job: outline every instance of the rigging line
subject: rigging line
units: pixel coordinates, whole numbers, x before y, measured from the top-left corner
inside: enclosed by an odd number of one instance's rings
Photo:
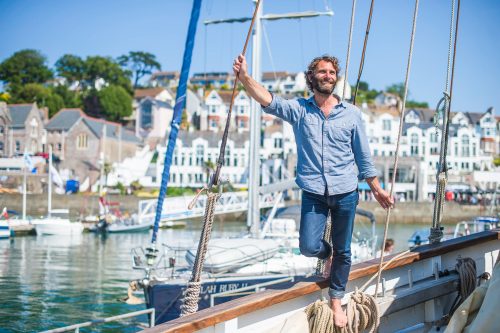
[[[220,149],[219,157],[217,163],[217,167],[209,185],[209,190],[211,190],[214,185],[218,185],[220,172],[221,168],[224,163],[225,148],[227,141],[232,110],[237,89],[238,81],[238,75],[236,75],[234,82],[230,104],[227,116],[226,121],[224,132]],[[245,55],[249,41],[253,28],[261,0],[258,0],[256,4],[252,19],[249,28],[243,49],[241,54]]]
[[[399,157],[400,144],[403,130],[405,111],[405,107],[408,91],[408,85],[411,66],[416,28],[419,0],[415,0],[415,4],[411,36],[410,45],[407,63],[406,75],[405,79],[403,101],[401,105],[398,137],[396,147],[391,186],[389,196],[393,197],[394,188],[397,172]],[[379,266],[377,276],[377,282],[375,288],[375,298],[378,294],[378,289],[380,282],[381,275],[384,256],[384,246],[387,239],[387,234],[392,208],[388,207],[386,216],[383,240],[381,246],[381,253]]]
[[[361,59],[358,72],[358,75],[355,88],[354,94],[352,100],[354,105],[356,105],[356,99],[362,74],[364,68],[364,64],[367,45],[369,34],[370,31],[372,18],[374,5],[374,0],[371,0],[371,2],[369,14],[364,41]]]
[[[266,28],[266,23],[263,22],[262,27],[263,34],[267,49],[270,60],[273,73],[273,75],[276,82],[277,80],[276,69],[274,61],[272,54],[268,36]]]
[[[348,82],[348,71],[350,58],[350,54],[352,41],[352,35],[354,23],[355,16],[356,0],[353,0],[352,5],[351,20],[349,34],[349,38],[347,50],[346,64],[344,77],[344,81],[342,95],[342,100],[344,100],[346,95],[346,90]]]
[[[451,114],[451,105],[453,93],[454,75],[455,71],[456,49],[458,37],[458,32],[460,12],[460,6],[461,2],[462,1],[458,0],[457,9],[457,14],[455,25],[455,31],[453,51],[452,64],[450,83],[449,97],[448,110],[447,108],[448,120]],[[447,151],[448,142],[446,140],[444,148],[444,152],[446,153]],[[449,131],[449,123],[448,121],[446,128],[446,132],[448,135]],[[446,166],[446,155],[445,153],[445,157],[444,162]]]
[[[455,1],[452,0],[452,12],[450,28],[450,35],[448,51],[448,58],[446,82],[446,86],[444,96],[439,102],[436,108],[435,116],[436,138],[439,132],[438,127],[440,111],[440,105],[443,104],[442,113],[443,121],[441,143],[441,148],[438,167],[436,175],[436,193],[434,205],[432,225],[429,238],[430,243],[439,243],[443,236],[443,232],[440,225],[441,224],[447,178],[447,164],[446,160],[447,154],[447,149],[449,133],[450,109],[450,103],[451,97],[448,91],[448,86],[450,75],[451,52],[453,40],[453,26]],[[457,21],[458,19],[458,11],[457,13]],[[453,65],[454,67],[454,59],[453,57]]]

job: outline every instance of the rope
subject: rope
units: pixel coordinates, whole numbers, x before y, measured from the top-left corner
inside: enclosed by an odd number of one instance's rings
[[[331,211],[329,210],[326,223],[325,225],[325,229],[323,235],[323,240],[331,245],[331,234],[332,230],[331,217]],[[316,268],[316,276],[320,276],[324,275],[325,272],[324,272],[326,260],[330,259],[329,258],[323,259],[319,259],[318,257]]]
[[[207,204],[205,210],[204,221],[200,239],[195,260],[191,279],[188,283],[188,286],[185,292],[181,309],[181,316],[196,312],[198,308],[198,303],[201,283],[200,278],[207,250],[213,224],[215,207],[216,203],[220,197],[220,193],[215,193],[209,192],[207,195]]]
[[[224,163],[225,149],[228,135],[232,109],[234,102],[238,81],[238,76],[236,76],[234,83],[231,100],[227,117],[218,160],[217,164],[217,168],[210,182],[209,186],[204,188],[198,192],[189,206],[192,208],[203,191],[207,191],[207,203],[205,209],[204,221],[193,269],[192,275],[185,291],[181,308],[181,317],[195,312],[198,310],[198,304],[201,286],[200,278],[211,234],[213,223],[215,206],[221,195],[221,193],[212,192],[213,186],[219,184],[219,176],[221,168]],[[255,20],[260,4],[261,0],[257,0],[251,23],[247,35],[242,54],[245,54]]]
[[[309,324],[309,333],[343,333],[374,332],[380,323],[378,306],[373,296],[357,291],[351,294],[347,307],[347,325],[342,328],[334,326],[333,313],[327,302],[319,300],[306,307],[305,311]]]
[[[430,232],[429,240],[432,245],[440,242],[443,236],[443,229],[441,226],[442,214],[444,206],[445,196],[445,191],[447,180],[447,161],[446,161],[449,136],[449,123],[451,112],[451,104],[455,65],[455,60],[460,10],[460,0],[458,0],[457,16],[455,30],[455,37],[453,45],[453,57],[451,57],[451,50],[453,31],[453,22],[455,1],[452,0],[452,14],[450,28],[450,34],[448,54],[448,65],[444,96],[439,102],[436,108],[435,122],[437,120],[441,103],[443,103],[443,126],[441,142],[441,147],[439,163],[439,171],[436,178],[436,194],[434,206],[433,223]],[[451,62],[451,81],[449,94],[447,91],[448,87],[448,82],[450,78],[450,60]],[[437,123],[436,125],[436,133],[437,131]]]
[[[356,0],[353,0],[352,7],[351,20],[350,25],[349,38],[347,50],[346,63],[344,82],[342,94],[342,100],[344,100],[345,99],[346,91],[348,80],[348,72],[350,56],[350,53],[352,41],[352,37],[354,22],[355,16]]]
[[[217,163],[217,167],[215,172],[210,182],[209,187],[210,188],[215,185],[218,185],[219,177],[221,168],[224,163],[225,153],[225,149],[227,141],[228,136],[231,117],[234,101],[236,94],[239,77],[238,74],[235,78],[232,92],[231,101],[229,107],[228,113],[226,118],[226,122],[221,144],[220,149],[219,157]],[[248,44],[252,31],[255,20],[260,4],[261,0],[258,0],[255,7],[252,19],[247,35],[243,50],[241,54],[245,55]]]
[[[455,268],[459,275],[458,294],[450,310],[449,317],[450,318],[458,307],[472,294],[475,289],[477,285],[477,273],[476,264],[474,260],[470,258],[458,258]]]
[[[399,158],[400,143],[402,135],[404,122],[405,110],[405,106],[407,97],[408,89],[408,84],[411,66],[412,57],[415,34],[419,0],[415,0],[415,6],[413,20],[411,37],[409,53],[408,57],[406,75],[404,87],[404,95],[400,113],[400,119],[398,137],[397,141],[393,171],[393,175],[391,183],[390,193],[389,194],[391,198],[393,196],[394,186],[396,178]],[[375,295],[378,296],[378,289],[380,282],[381,275],[384,256],[384,246],[387,238],[387,234],[391,213],[392,208],[390,206],[387,210],[387,213],[385,223],[383,240],[381,246],[381,254],[378,273],[377,278],[377,282],[375,288]]]
[[[371,2],[368,20],[365,35],[362,53],[361,59],[359,67],[357,80],[355,89],[352,101],[355,106],[356,104],[356,99],[362,74],[364,67],[365,56],[367,45],[370,30],[371,26],[372,15],[373,15],[374,0],[371,1]]]

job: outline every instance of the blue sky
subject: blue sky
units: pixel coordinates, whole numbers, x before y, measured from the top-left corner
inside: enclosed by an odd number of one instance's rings
[[[132,50],[143,50],[156,55],[164,70],[180,70],[188,22],[192,4],[191,0],[88,0],[84,1],[52,0],[0,0],[0,30],[2,34],[0,61],[25,48],[34,48],[46,55],[51,67],[60,56],[69,53],[81,56],[98,55],[117,57]],[[335,16],[311,19],[264,22],[268,43],[264,40],[262,55],[264,71],[283,70],[293,72],[302,71],[313,56],[326,53],[335,55],[345,64],[352,0],[264,0],[264,13],[280,13],[309,10],[325,10],[326,5],[335,12]],[[500,1],[490,0],[477,1],[462,0],[454,91],[452,107],[455,111],[483,112],[490,106],[500,109],[500,96],[496,79],[500,76],[498,61],[500,30],[496,22],[500,14]],[[404,81],[414,4],[414,0],[376,0],[363,78],[372,88],[383,89],[391,84]],[[414,55],[409,87],[411,99],[428,102],[433,108],[441,96],[445,83],[451,1],[420,0]],[[206,19],[251,16],[253,9],[252,0],[203,0],[202,10],[193,57],[191,72],[210,71],[229,71],[233,57],[241,51],[249,23],[205,27],[201,22]],[[358,0],[357,5],[349,75],[351,84],[355,82],[359,64],[370,0]]]

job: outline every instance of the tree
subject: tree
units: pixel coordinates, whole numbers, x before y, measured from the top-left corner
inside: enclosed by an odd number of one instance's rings
[[[426,102],[419,102],[412,100],[410,100],[406,102],[406,107],[409,108],[429,108],[429,104]]]
[[[396,83],[398,84],[393,84],[390,86],[386,88],[386,92],[394,94],[398,96],[399,96],[402,100],[404,96],[404,92],[405,88],[403,83]],[[408,90],[408,95],[410,94]]]
[[[70,90],[66,85],[57,85],[59,86],[50,87],[53,92],[61,97],[64,103],[64,107],[67,108],[82,108],[83,106],[81,93],[79,93],[75,91]]]
[[[53,74],[46,64],[46,59],[38,50],[26,49],[15,53],[0,64],[0,80],[4,82],[8,85],[8,90],[12,91],[23,85],[31,83],[44,83],[53,78]]]
[[[358,89],[361,91],[369,91],[369,86],[367,82],[361,81],[359,83]]]
[[[155,55],[147,52],[137,51],[130,51],[128,55],[124,55],[120,56],[117,60],[122,67],[130,69],[133,73],[134,80],[133,87],[134,89],[137,88],[140,80],[142,78],[146,75],[151,75],[154,70],[161,70],[161,66],[159,62],[157,62]]]
[[[31,103],[36,102],[39,107],[47,107],[49,110],[49,116],[51,116],[57,112],[64,107],[64,101],[61,96],[54,92],[49,88],[37,83],[30,83],[19,87],[16,89],[15,94],[12,95],[11,103]]]
[[[129,116],[132,112],[132,98],[129,94],[124,88],[120,86],[111,85],[104,88],[97,93],[99,99],[99,103],[102,111],[106,118],[110,120],[119,121],[123,117]]]
[[[85,60],[84,81],[87,88],[96,89],[96,84],[99,79],[102,79],[106,83],[110,85],[114,85],[122,87],[132,95],[132,87],[129,78],[130,72],[124,71],[115,61],[108,57],[94,56],[90,56]]]
[[[79,88],[84,78],[85,70],[85,61],[77,55],[66,54],[59,58],[55,64],[56,70],[58,75],[66,79],[68,85],[72,85],[73,83],[78,82]]]

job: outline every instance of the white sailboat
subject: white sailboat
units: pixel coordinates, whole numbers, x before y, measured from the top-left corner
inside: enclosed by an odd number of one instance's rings
[[[48,216],[44,218],[31,220],[31,222],[35,227],[37,235],[68,235],[81,234],[83,230],[83,224],[80,222],[71,222],[68,217],[69,213],[69,209],[52,209],[52,176],[53,172],[52,159],[52,147],[49,145],[49,159],[48,182]]]

